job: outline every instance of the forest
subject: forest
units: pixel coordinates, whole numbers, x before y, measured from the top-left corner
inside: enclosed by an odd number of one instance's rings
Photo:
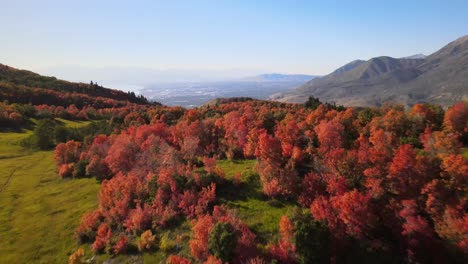
[[[159,106],[143,106],[103,109],[92,115],[89,108],[77,109],[48,107],[52,116],[66,114],[74,118],[102,117],[114,123],[111,130],[103,134],[91,134],[83,140],[70,140],[56,145],[54,156],[59,176],[64,179],[95,178],[100,182],[97,207],[83,215],[75,232],[76,250],[69,258],[70,263],[79,263],[97,254],[113,258],[162,252],[166,263],[404,263],[465,263],[468,250],[467,183],[468,169],[468,103],[460,102],[446,109],[433,104],[417,104],[409,109],[397,104],[388,104],[374,108],[348,108],[322,103],[313,97],[305,104],[291,104],[241,98],[220,100],[214,104],[193,109]],[[274,232],[251,222],[256,216],[246,214],[235,202],[249,201],[253,197],[266,208],[288,208],[286,213],[278,216]],[[227,171],[225,163],[252,164],[251,171],[239,170]],[[4,106],[5,119],[12,123],[20,114]],[[36,106],[35,113],[43,111]]]

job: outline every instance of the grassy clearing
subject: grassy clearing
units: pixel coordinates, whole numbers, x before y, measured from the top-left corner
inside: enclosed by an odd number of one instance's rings
[[[97,193],[100,185],[93,179],[62,180],[58,177],[53,159],[53,151],[46,151],[32,152],[23,150],[17,142],[30,135],[32,131],[26,131],[22,133],[0,133],[0,185],[3,189],[0,193],[0,254],[2,263],[66,263],[69,254],[77,248],[76,242],[73,237],[74,231],[79,223],[81,215],[86,211],[94,208],[97,204]],[[67,121],[67,126],[79,126],[83,123]]]
[[[92,122],[88,121],[74,121],[58,118],[56,118],[54,119],[61,123],[65,125],[66,127],[71,128],[78,128],[86,126],[90,124]]]
[[[222,203],[226,203],[229,207],[236,210],[239,216],[257,235],[261,242],[273,241],[277,238],[279,221],[282,215],[291,215],[295,207],[295,204],[287,201],[270,200],[263,195],[258,175],[256,173],[254,168],[256,161],[254,160],[230,161],[224,160],[218,162],[218,166],[223,169],[228,179],[231,179],[236,173],[241,172],[242,177],[240,186],[228,186],[220,188],[218,192]]]

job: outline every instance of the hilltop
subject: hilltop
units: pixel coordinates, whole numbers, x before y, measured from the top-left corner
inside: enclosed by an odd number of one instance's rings
[[[408,105],[424,102],[438,103],[447,106],[461,100],[466,100],[468,96],[468,36],[464,36],[450,43],[438,51],[426,57],[420,55],[403,58],[395,58],[384,56],[372,58],[366,61],[356,60],[339,68],[330,74],[310,81],[290,92],[270,97],[273,99],[286,102],[305,102],[309,96],[317,97],[323,101],[331,101],[348,106],[378,106],[388,101],[398,102]]]
[[[0,94],[0,100],[9,100],[17,102],[27,102],[26,98],[21,99],[18,97],[31,97],[38,92],[50,95],[57,94],[72,93],[78,96],[83,95],[91,97],[99,97],[119,101],[138,104],[149,104],[149,101],[145,97],[136,95],[132,92],[127,93],[119,90],[102,87],[96,83],[90,82],[89,84],[72,82],[58,79],[55,77],[44,76],[30,71],[14,68],[0,63],[0,87],[2,91]],[[33,92],[33,89],[40,89]],[[21,94],[18,93],[20,89]]]

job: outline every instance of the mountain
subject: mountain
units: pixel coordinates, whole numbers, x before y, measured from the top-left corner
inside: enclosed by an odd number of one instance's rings
[[[296,74],[285,74],[275,73],[271,73],[269,74],[263,74],[255,76],[247,77],[240,80],[244,81],[248,81],[269,82],[302,82],[304,83],[313,79],[317,77],[317,76],[312,75]]]
[[[464,36],[450,43],[438,51],[424,58],[420,56],[412,56],[408,58],[394,58],[385,56],[373,58],[367,61],[357,60],[343,66],[328,75],[314,79],[292,91],[287,93],[271,95],[270,99],[287,102],[305,102],[309,96],[317,97],[321,100],[349,106],[377,106],[389,101],[395,101],[410,105],[421,102],[429,102],[449,105],[455,102],[468,99],[468,36]]]
[[[427,56],[423,54],[419,53],[419,54],[412,55],[410,56],[404,57],[401,59],[425,59]]]
[[[71,94],[82,95],[97,98],[95,97],[106,98],[112,100],[141,104],[148,104],[149,102],[143,96],[137,96],[133,93],[129,93],[118,90],[103,87],[95,83],[78,83],[61,80],[54,77],[44,76],[30,71],[14,68],[6,65],[0,64],[0,99],[6,99],[21,90],[24,94],[32,94],[35,92],[41,91],[50,95],[65,94]]]

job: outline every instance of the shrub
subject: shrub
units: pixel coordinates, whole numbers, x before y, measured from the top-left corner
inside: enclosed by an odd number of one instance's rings
[[[313,219],[311,213],[304,213],[298,209],[295,214],[294,218],[295,230],[294,237],[297,255],[298,255],[300,263],[328,263],[330,260],[330,255],[329,244],[330,236],[328,228],[326,225]]]
[[[40,120],[37,124],[33,132],[35,137],[37,138],[37,142],[36,143],[39,148],[45,150],[43,149],[48,149],[54,146],[54,142],[53,141],[55,125],[54,121],[50,119],[43,119],[45,120]]]
[[[154,244],[156,236],[152,234],[152,231],[150,230],[146,230],[148,231],[143,232],[138,243],[138,248],[140,251],[144,251],[151,250],[154,246]]]
[[[87,177],[86,170],[86,166],[87,166],[89,162],[86,160],[80,160],[74,165],[74,169],[72,174],[74,178],[78,178]]]
[[[69,256],[69,264],[80,264],[85,263],[82,260],[82,259],[84,255],[84,249],[82,248],[80,248],[77,250]]]
[[[175,250],[176,246],[176,242],[172,239],[170,237],[169,232],[167,232],[163,234],[160,240],[160,249],[165,252],[167,253],[172,251]]]
[[[170,255],[172,256],[169,256],[166,262],[168,264],[190,264],[193,263],[189,260],[185,258],[178,256],[174,255]]]
[[[224,262],[229,261],[233,255],[237,242],[237,235],[233,227],[230,223],[225,222],[225,223],[220,222],[215,225],[212,230],[210,234],[208,246],[209,251],[215,256],[220,259]]]
[[[129,242],[127,237],[125,235],[121,234],[118,239],[116,245],[113,247],[115,255],[116,254],[122,254],[126,252]]]

